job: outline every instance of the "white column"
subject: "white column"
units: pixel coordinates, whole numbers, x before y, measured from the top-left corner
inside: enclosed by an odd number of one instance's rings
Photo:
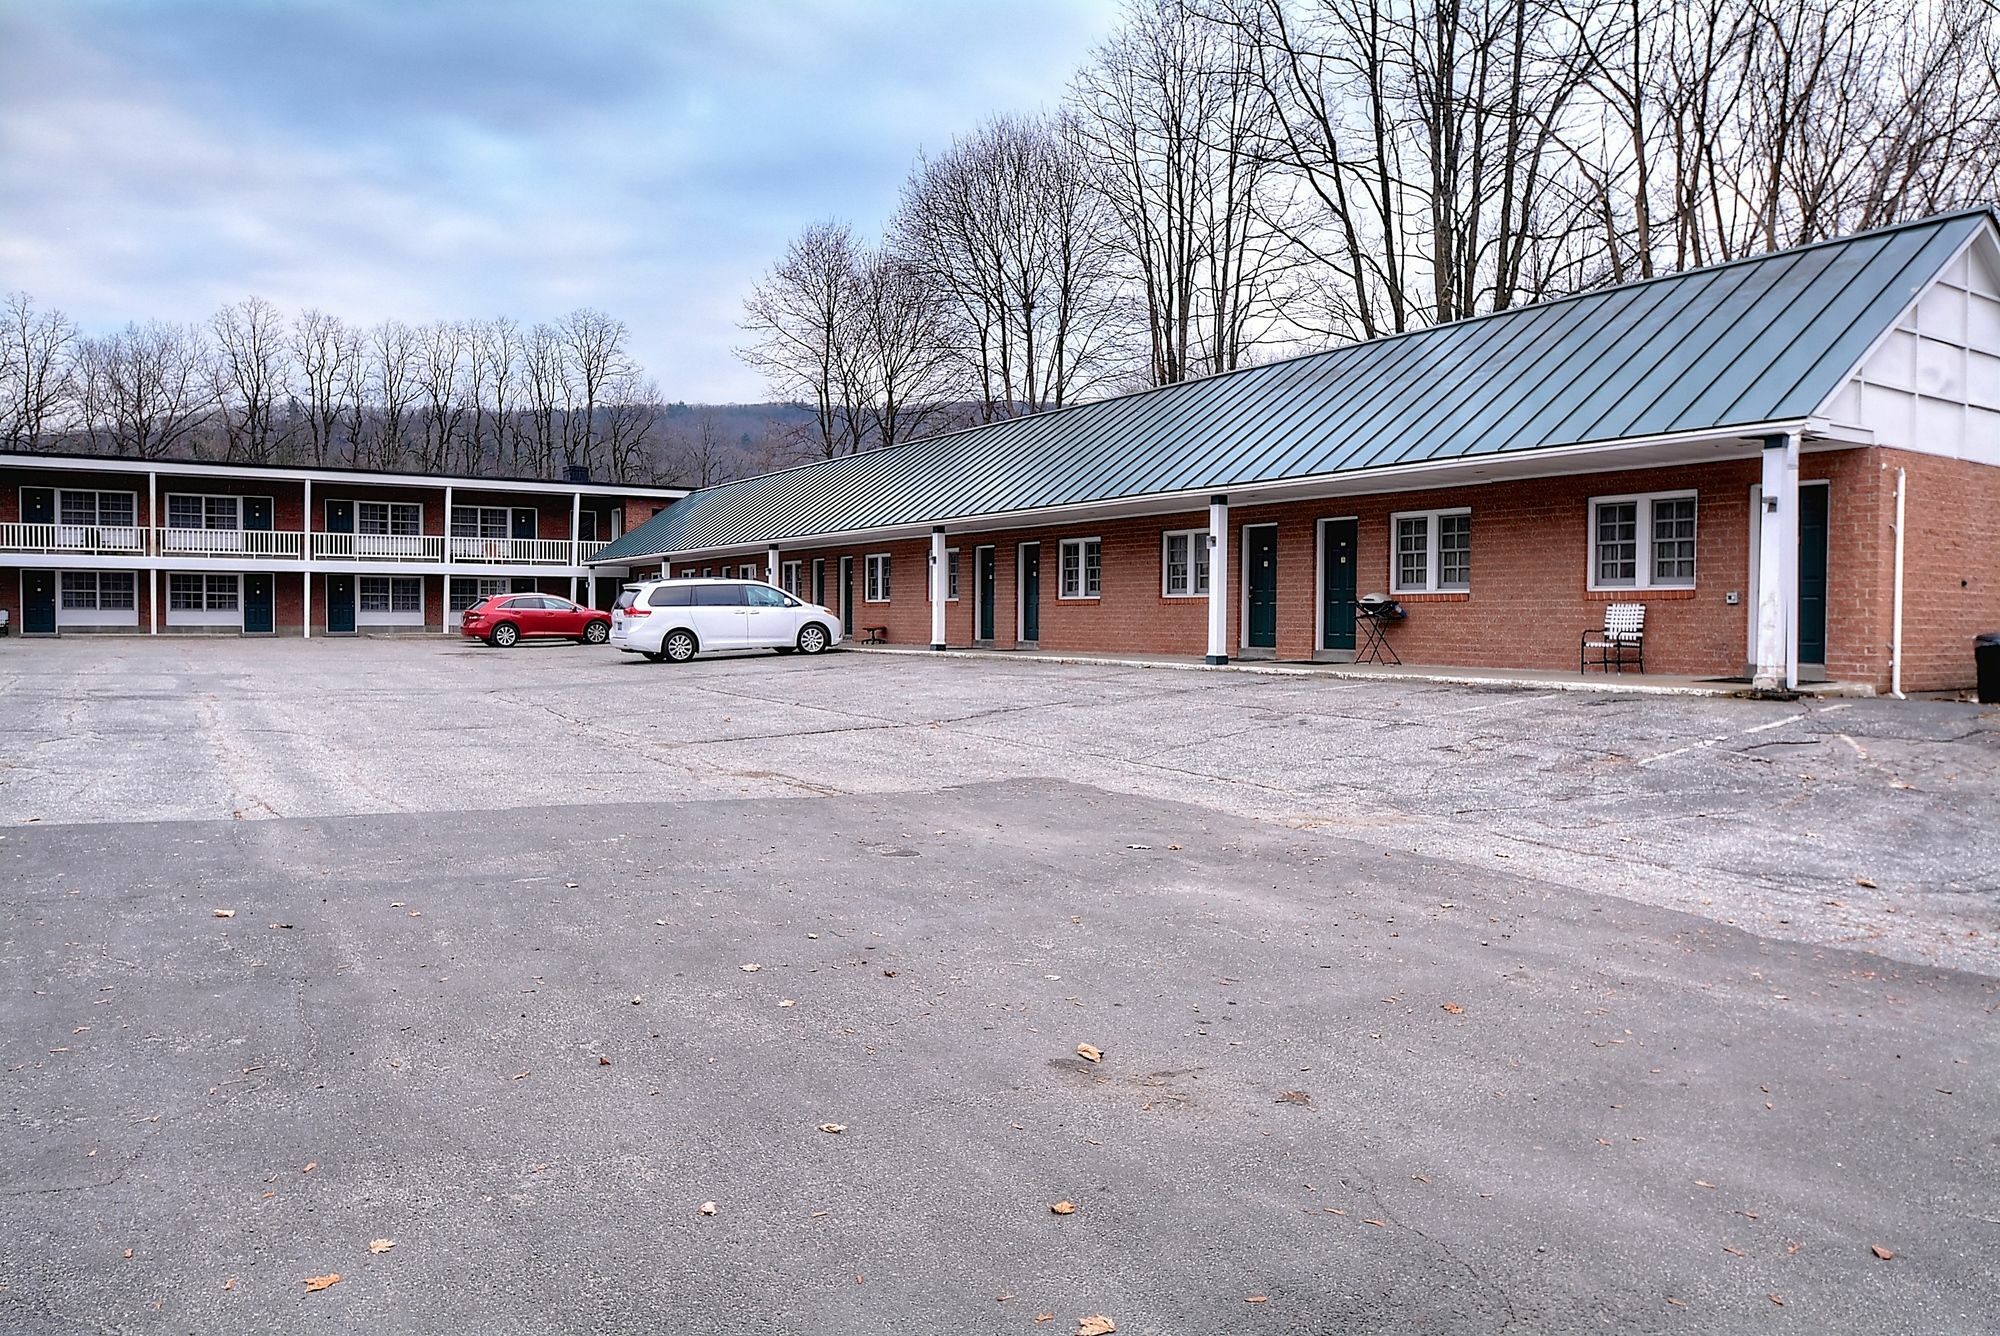
[[[452,486],[446,485],[444,493],[443,531],[441,553],[446,570],[442,577],[443,599],[441,614],[441,634],[450,635],[453,630],[450,620],[450,585],[452,577],[449,571],[452,556],[451,521],[454,495]],[[509,511],[509,522],[511,534],[511,510]]]
[[[571,549],[572,564],[579,566],[582,564],[580,549],[580,526],[581,492],[573,493]],[[572,575],[570,597],[572,602],[579,602],[579,578]]]
[[[1208,537],[1209,553],[1208,632],[1206,663],[1223,664],[1229,661],[1231,613],[1229,578],[1229,552],[1228,503],[1226,495],[1217,494],[1210,498]]]
[[[309,639],[311,635],[311,579],[314,568],[312,482],[309,476],[304,481],[302,508],[302,627],[303,637]]]
[[[933,526],[929,560],[931,618],[931,649],[940,651],[946,648],[946,621],[949,581],[945,529],[941,526]]]
[[[769,584],[780,585],[781,567],[781,556],[779,548],[774,545],[767,548],[766,561],[766,579]]]
[[[1795,433],[1765,438],[1762,456],[1761,505],[1756,599],[1757,635],[1753,687],[1758,690],[1795,689],[1797,684],[1796,613],[1799,436]]]
[[[157,559],[159,552],[158,535],[161,527],[157,504],[157,473],[148,473],[148,538],[144,548]],[[159,615],[158,594],[159,590],[158,569],[155,565],[149,572],[149,635],[157,635],[159,630]]]

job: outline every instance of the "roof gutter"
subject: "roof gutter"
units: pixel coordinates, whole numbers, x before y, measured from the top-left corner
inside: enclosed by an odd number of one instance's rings
[[[1741,443],[1753,458],[1765,436],[1792,433],[1809,434],[1814,422],[1806,417],[1714,429],[1660,434],[1614,441],[1529,449],[1239,484],[1221,484],[956,517],[930,518],[874,527],[681,548],[671,551],[598,556],[586,564],[628,566],[635,563],[736,552],[750,549],[814,547],[924,535],[940,523],[953,533],[1055,524],[1072,517],[1124,514],[1138,515],[1205,508],[1210,495],[1227,492],[1233,503],[1317,496],[1346,496],[1411,490],[1411,478],[1426,486],[1425,480],[1531,459],[1537,468],[1519,478],[1614,470],[1628,466],[1614,463],[1595,469],[1562,468],[1563,463],[1678,445]],[[1476,484],[1514,479],[1473,479]]]

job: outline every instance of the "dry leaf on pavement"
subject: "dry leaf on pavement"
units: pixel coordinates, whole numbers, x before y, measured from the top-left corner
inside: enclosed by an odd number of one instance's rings
[[[833,1134],[838,1134],[843,1133],[846,1129],[845,1125],[831,1122],[819,1124],[819,1130],[824,1133]]]
[[[1090,1062],[1094,1063],[1101,1062],[1103,1055],[1103,1051],[1095,1046],[1088,1043],[1078,1043],[1076,1050],[1077,1055]]]
[[[749,973],[757,972],[761,969],[760,965],[753,963],[745,963],[739,967],[742,972]]]
[[[236,911],[232,909],[224,909],[218,908],[212,910],[213,917],[223,919],[234,918]]]
[[[1448,1001],[1440,1005],[1442,1009],[1448,1014],[1455,1015],[1462,1014],[1464,1010],[1463,1006],[1455,1002]]]
[[[131,1259],[134,1255],[134,1249],[128,1248],[123,1250],[123,1254],[122,1255],[124,1259]]]
[[[712,1216],[716,1214],[718,1210],[717,1202],[712,1201],[708,1201],[701,1204],[698,1209],[700,1213],[706,1216]]]
[[[1076,1336],[1107,1336],[1117,1330],[1115,1322],[1108,1315],[1092,1314],[1084,1317],[1080,1320]]]
[[[1054,1320],[1054,1314],[1045,1312],[1037,1315],[1034,1320],[1038,1324],[1046,1323]]]
[[[1880,1245],[1871,1245],[1871,1251],[1879,1260],[1893,1260],[1896,1255],[1893,1251]]]
[[[369,1251],[374,1254],[385,1254],[396,1246],[396,1241],[388,1238],[376,1238],[369,1243]]]
[[[304,1285],[307,1292],[315,1292],[324,1290],[338,1283],[342,1278],[339,1273],[330,1273],[325,1275],[309,1277],[304,1280]]]
[[[1264,1295],[1246,1296],[1245,1302],[1249,1304],[1256,1304],[1260,1305],[1268,1302],[1268,1297]]]
[[[1052,1213],[1059,1215],[1066,1215],[1074,1213],[1077,1209],[1073,1203],[1067,1200],[1063,1200],[1051,1204],[1049,1208]]]

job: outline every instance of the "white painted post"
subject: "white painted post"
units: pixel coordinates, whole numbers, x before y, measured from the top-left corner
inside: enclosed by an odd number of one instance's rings
[[[1228,500],[1226,495],[1218,494],[1210,498],[1207,542],[1209,551],[1208,628],[1206,663],[1224,664],[1229,661],[1230,624]]]
[[[309,640],[311,636],[311,578],[314,567],[313,532],[312,481],[310,477],[304,479],[302,510],[302,637]]]
[[[1763,448],[1757,601],[1757,651],[1752,687],[1758,691],[1797,688],[1796,609],[1799,438],[1795,432],[1765,438]]]
[[[442,579],[443,585],[443,597],[441,613],[441,634],[450,635],[453,629],[450,623],[451,582],[452,576],[449,569],[452,559],[452,518],[454,489],[448,484],[444,492],[443,533],[441,541],[441,555],[445,569]]]
[[[156,561],[160,551],[158,537],[160,528],[157,504],[157,473],[148,472],[148,538],[146,549]],[[158,580],[158,564],[152,564],[149,570],[149,635],[157,635],[159,631]]]
[[[582,563],[580,548],[580,528],[581,492],[573,493],[571,551],[572,565],[580,567]],[[579,602],[579,577],[572,575],[570,597],[573,603]]]
[[[766,582],[773,585],[780,585],[781,569],[781,557],[779,548],[774,545],[767,548],[766,561]]]
[[[941,526],[934,526],[932,531],[929,564],[931,615],[931,649],[939,651],[946,649],[946,621],[949,581],[945,529]]]

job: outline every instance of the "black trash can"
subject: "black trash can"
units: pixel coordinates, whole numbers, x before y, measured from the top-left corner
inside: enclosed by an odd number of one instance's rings
[[[1978,701],[1987,704],[2000,704],[2000,632],[1991,632],[1975,637],[1975,653]]]

